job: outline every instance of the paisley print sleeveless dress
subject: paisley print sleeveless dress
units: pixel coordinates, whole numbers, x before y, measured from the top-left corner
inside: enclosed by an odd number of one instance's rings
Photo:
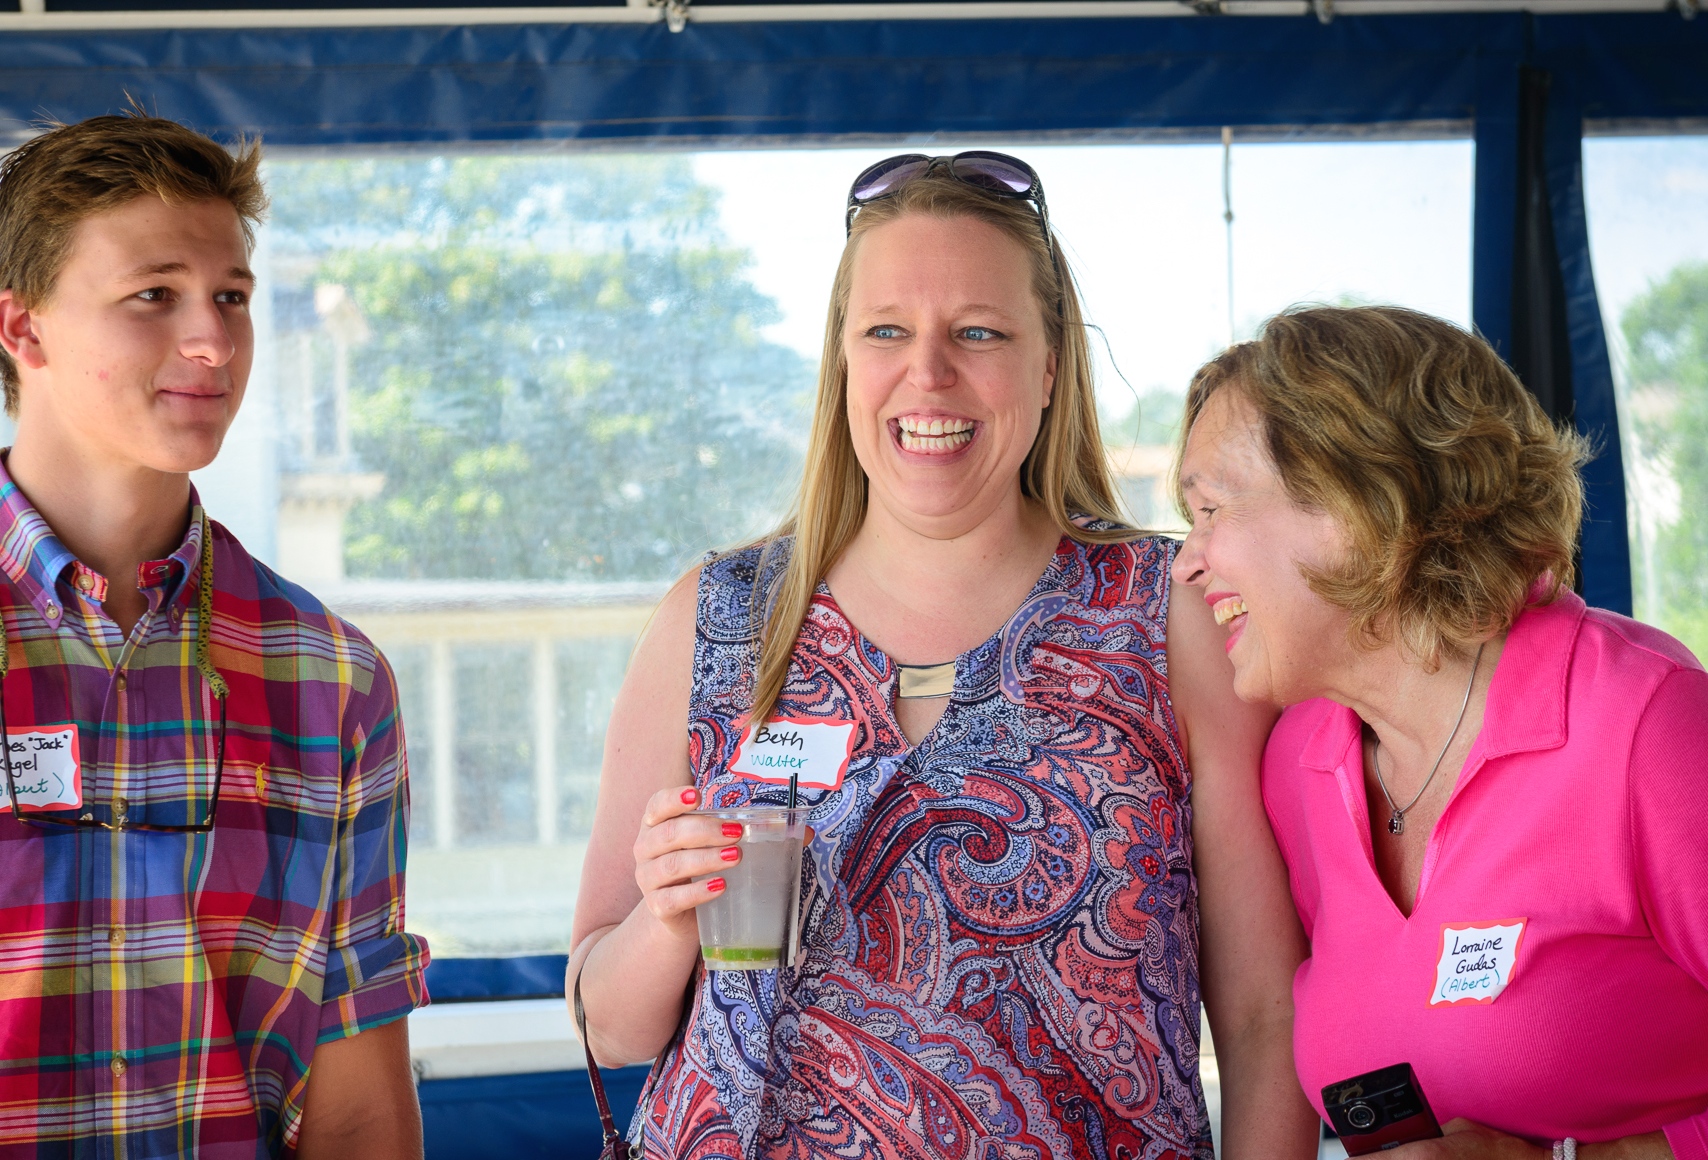
[[[1191,864],[1189,778],[1168,696],[1164,643],[1173,543],[1149,536],[1118,545],[1086,545],[1065,537],[1028,599],[997,635],[956,659],[954,691],[938,725],[912,747],[894,717],[896,665],[854,627],[822,584],[799,635],[779,716],[855,724],[855,748],[839,789],[801,789],[815,833],[803,858],[802,940],[795,965],[776,970],[699,972],[679,1035],[658,1062],[635,1119],[648,1158],[1020,1160],[1046,1158],[1211,1158],[1211,1139],[1199,1076],[1196,890]],[[689,730],[694,779],[712,805],[783,804],[788,790],[730,770],[751,707],[754,678],[753,599],[761,553],[756,547],[709,561],[700,578]]]

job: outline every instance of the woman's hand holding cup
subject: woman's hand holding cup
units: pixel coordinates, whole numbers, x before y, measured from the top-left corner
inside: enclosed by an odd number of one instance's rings
[[[726,869],[740,861],[741,824],[694,814],[700,798],[696,789],[690,787],[661,790],[649,799],[634,847],[636,881],[642,892],[644,905],[657,921],[674,930],[690,931],[694,922],[693,909],[719,896],[727,885],[721,875],[699,883],[691,880]]]

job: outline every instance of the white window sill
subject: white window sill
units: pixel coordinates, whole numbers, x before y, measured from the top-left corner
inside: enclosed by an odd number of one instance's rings
[[[432,1004],[409,1015],[410,1050],[416,1077],[421,1080],[532,1073],[585,1068],[585,1058],[563,998]]]

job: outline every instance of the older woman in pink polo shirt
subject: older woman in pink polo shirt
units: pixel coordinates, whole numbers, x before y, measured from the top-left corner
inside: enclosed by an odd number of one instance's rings
[[[1589,450],[1577,435],[1556,430],[1508,368],[1484,342],[1436,318],[1388,307],[1289,311],[1202,369],[1189,390],[1180,484],[1193,528],[1173,567],[1176,580],[1199,587],[1225,629],[1240,699],[1288,706],[1267,745],[1262,788],[1312,950],[1294,978],[1296,1062],[1304,1090],[1319,1105],[1323,1086],[1396,1063],[1409,1063],[1448,1135],[1387,1153],[1406,1160],[1576,1156],[1708,1160],[1708,675],[1686,648],[1662,632],[1586,604],[1571,592],[1574,542],[1584,503],[1578,470]]]

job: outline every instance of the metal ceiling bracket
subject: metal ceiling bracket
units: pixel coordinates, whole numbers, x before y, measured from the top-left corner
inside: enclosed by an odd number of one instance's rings
[[[1186,0],[1193,11],[1200,15],[1222,15],[1224,10],[1220,0]]]
[[[650,6],[662,9],[667,28],[672,33],[681,33],[687,26],[691,0],[647,0]]]
[[[1326,25],[1332,23],[1335,15],[1334,0],[1312,0],[1312,9],[1319,23]]]

